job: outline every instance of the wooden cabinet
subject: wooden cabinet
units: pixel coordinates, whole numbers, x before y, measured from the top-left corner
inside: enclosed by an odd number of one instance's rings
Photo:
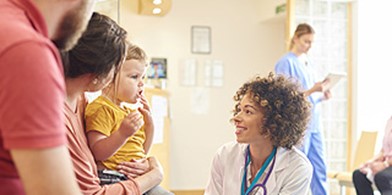
[[[170,189],[169,180],[170,182],[170,165],[169,161],[170,161],[169,155],[170,137],[170,129],[169,106],[168,108],[169,102],[169,94],[167,91],[155,88],[146,88],[145,91],[146,96],[150,104],[151,108],[151,113],[153,114],[155,130],[155,134],[154,137],[158,137],[157,141],[155,141],[149,154],[149,156],[154,156],[158,159],[161,164],[163,168],[164,174],[164,178],[160,186],[168,190]],[[166,108],[163,107],[166,106]]]

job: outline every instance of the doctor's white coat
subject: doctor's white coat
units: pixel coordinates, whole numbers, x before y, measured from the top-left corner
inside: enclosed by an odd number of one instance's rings
[[[312,176],[313,170],[312,166],[307,158],[304,154],[294,147],[290,150],[279,147],[276,154],[275,164],[270,176],[266,183],[267,194],[272,195],[306,195],[308,192]],[[244,167],[247,144],[242,144],[235,142],[230,142],[219,148],[213,160],[209,181],[204,195],[241,195],[241,186],[243,175],[245,170]],[[258,183],[262,182],[272,163],[269,164]],[[256,193],[252,193],[250,194],[264,195],[262,190],[257,190]]]

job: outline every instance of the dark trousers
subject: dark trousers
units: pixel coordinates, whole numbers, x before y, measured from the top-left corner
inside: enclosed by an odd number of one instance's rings
[[[381,171],[374,176],[374,182],[378,189],[382,195],[392,195],[392,167],[389,167]],[[372,184],[366,177],[366,175],[362,173],[361,173],[358,169],[354,171],[353,176],[353,181],[357,195],[373,195],[373,191]]]

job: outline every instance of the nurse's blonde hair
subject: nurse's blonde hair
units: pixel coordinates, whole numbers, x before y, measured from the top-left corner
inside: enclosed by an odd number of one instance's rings
[[[291,50],[293,48],[294,44],[294,40],[295,38],[299,38],[304,35],[309,34],[313,34],[315,33],[314,29],[308,24],[306,23],[302,23],[298,25],[291,40],[289,49]]]

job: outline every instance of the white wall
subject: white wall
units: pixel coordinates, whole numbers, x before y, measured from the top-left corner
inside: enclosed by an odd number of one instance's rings
[[[234,129],[229,122],[233,105],[232,97],[239,86],[249,78],[257,73],[264,75],[273,70],[274,63],[284,52],[284,21],[261,23],[263,9],[267,9],[266,2],[258,0],[173,0],[172,10],[164,17],[144,16],[137,14],[138,0],[121,0],[120,24],[128,30],[131,40],[144,48],[151,57],[166,57],[168,61],[168,77],[167,88],[171,93],[170,108],[172,120],[170,153],[171,157],[171,189],[201,189],[205,187],[209,174],[212,158],[217,148],[224,143],[235,139]],[[204,88],[203,84],[202,65],[206,59],[215,59],[222,60],[224,64],[224,86],[219,88],[205,88],[208,92],[207,98],[209,102],[208,114],[192,114],[190,103],[192,94],[196,88]],[[190,30],[192,25],[206,25],[212,28],[212,53],[208,55],[199,55],[191,54],[190,47],[191,34]],[[193,58],[197,60],[199,70],[197,87],[184,87],[179,84],[179,68],[184,59]]]
[[[357,71],[358,86],[357,91],[357,130],[376,130],[383,132],[387,120],[392,114],[392,92],[391,88],[392,80],[392,63],[391,59],[392,27],[390,26],[392,1],[382,0],[374,0],[370,1],[362,0],[357,0],[358,14],[358,26]]]

